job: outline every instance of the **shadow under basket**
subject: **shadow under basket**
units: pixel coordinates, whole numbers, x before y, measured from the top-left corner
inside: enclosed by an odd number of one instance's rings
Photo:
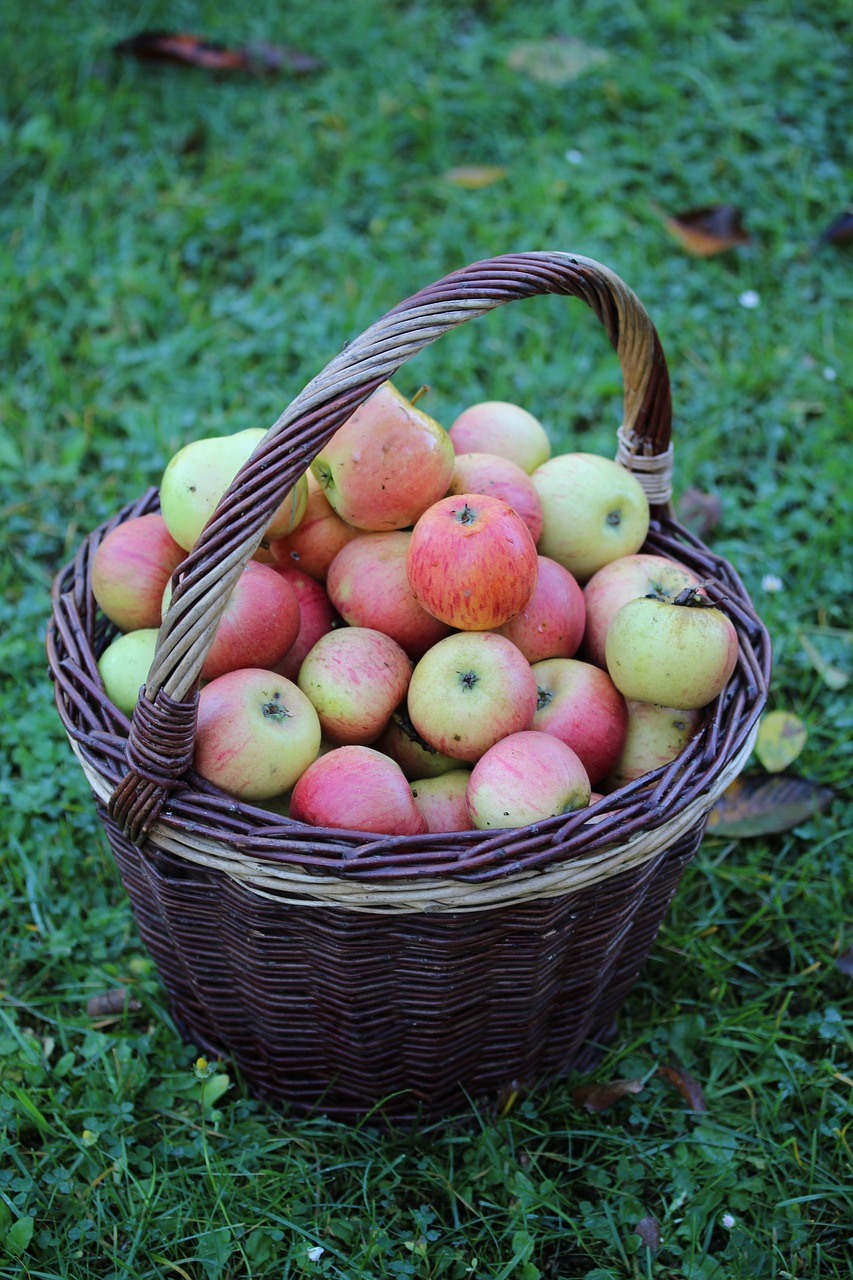
[[[669,379],[657,334],[640,301],[611,271],[589,259],[557,252],[502,256],[463,268],[398,305],[330,362],[275,423],[229,490],[183,567],[160,633],[154,662],[132,723],[105,698],[96,660],[115,633],[91,596],[91,565],[97,546],[115,524],[159,508],[152,489],[87,538],[55,581],[47,653],[61,719],[91,788],[145,945],[155,960],[181,1032],[207,1054],[232,1059],[252,1093],[271,1102],[354,1120],[374,1110],[389,1122],[438,1118],[586,1067],[614,1034],[616,1016],[641,971],[683,871],[700,844],[709,812],[750,756],[770,677],[770,641],[734,569],[671,519],[667,502],[671,468]],[[707,710],[702,727],[676,760],[596,802],[590,809],[514,830],[396,837],[310,827],[223,794],[191,772],[198,676],[216,623],[274,508],[341,423],[412,354],[451,328],[502,303],[544,293],[578,296],[596,313],[620,359],[625,387],[625,421],[619,433],[617,460],[635,473],[649,494],[653,518],[644,551],[677,559],[699,575],[711,599],[723,603],[739,634],[739,659],[729,685]]]

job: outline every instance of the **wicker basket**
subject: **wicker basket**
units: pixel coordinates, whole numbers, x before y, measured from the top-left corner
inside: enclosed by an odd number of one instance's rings
[[[91,558],[106,532],[120,521],[158,508],[153,490],[89,536],[56,579],[47,649],[60,716],[90,785],[145,943],[155,959],[179,1026],[201,1049],[232,1058],[252,1092],[274,1102],[351,1118],[378,1107],[388,1120],[446,1115],[460,1106],[555,1077],[580,1064],[613,1033],[615,1016],[638,976],[684,868],[699,845],[710,808],[747,761],[765,700],[770,660],[769,640],[735,571],[670,519],[670,382],[657,334],[639,299],[610,270],[587,258],[548,252],[500,256],[455,272],[398,305],[331,361],[275,423],[235,481],[185,565],[162,628],[148,682],[131,723],[107,701],[95,664],[115,631],[95,607],[90,584]],[[701,575],[712,598],[723,599],[740,635],[740,658],[730,684],[709,710],[703,727],[677,760],[581,811],[513,831],[389,837],[303,826],[223,795],[191,772],[197,678],[218,619],[274,508],[337,427],[410,356],[448,330],[505,302],[550,293],[579,297],[595,312],[619,358],[624,382],[625,421],[619,432],[618,460],[636,474],[648,492],[654,517],[645,550],[675,556]]]

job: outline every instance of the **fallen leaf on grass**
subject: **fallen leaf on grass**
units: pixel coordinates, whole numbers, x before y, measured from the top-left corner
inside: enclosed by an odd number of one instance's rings
[[[708,833],[716,837],[745,838],[788,831],[828,808],[834,796],[833,790],[792,775],[778,774],[769,776],[749,773],[731,784],[711,810],[708,823]]]
[[[853,977],[853,947],[849,947],[836,958],[836,967],[846,976]]]
[[[782,709],[766,713],[761,720],[755,747],[757,758],[768,773],[780,773],[791,765],[800,754],[807,741],[807,729],[799,717]]]
[[[697,536],[703,538],[719,524],[722,514],[722,502],[718,495],[704,492],[694,487],[689,487],[683,491],[678,501],[677,510],[679,521]]]
[[[841,668],[834,665],[821,653],[819,649],[804,631],[797,630],[797,637],[812,666],[827,686],[834,691],[838,691],[846,686],[849,681],[849,673]]]
[[[459,187],[472,190],[483,188],[503,179],[507,174],[507,168],[499,166],[473,165],[451,167],[442,176],[443,180]]]
[[[162,31],[144,31],[114,44],[113,51],[119,55],[130,56],[146,61],[166,62],[216,71],[244,71],[256,74],[284,72],[297,75],[311,73],[322,69],[323,63],[318,59],[300,50],[258,42],[232,48],[194,33]]]
[[[698,1112],[707,1112],[707,1104],[702,1090],[698,1082],[686,1070],[676,1065],[663,1065],[657,1068],[657,1074],[675,1088],[683,1097],[691,1110]]]
[[[638,1221],[634,1228],[634,1232],[650,1252],[655,1253],[660,1249],[661,1237],[660,1227],[656,1219],[651,1215],[647,1215]]]
[[[592,1083],[576,1087],[572,1092],[572,1100],[576,1106],[582,1107],[591,1112],[599,1112],[606,1109],[625,1096],[640,1093],[646,1082],[642,1079],[617,1079],[604,1083]]]
[[[709,257],[750,242],[750,237],[743,224],[743,216],[741,210],[735,206],[727,204],[717,204],[691,209],[675,215],[662,214],[665,226],[672,236],[679,241],[688,252],[696,256]]]
[[[853,205],[847,207],[844,211],[830,222],[818,239],[817,244],[846,244],[853,241]]]
[[[129,1011],[137,1011],[143,1007],[138,1000],[128,995],[127,989],[123,987],[118,987],[94,996],[89,999],[86,1006],[88,1015],[93,1018],[123,1013],[126,1007]]]
[[[539,82],[557,86],[566,84],[576,79],[587,71],[608,61],[611,57],[606,50],[586,43],[574,37],[555,36],[548,39],[517,42],[510,50],[507,57],[507,65],[513,70],[527,75]]]

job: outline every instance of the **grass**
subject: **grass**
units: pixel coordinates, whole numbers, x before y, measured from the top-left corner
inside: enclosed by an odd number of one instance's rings
[[[849,670],[851,248],[814,242],[850,199],[847,81],[853,10],[838,2],[682,5],[673,0],[592,0],[567,19],[565,5],[489,3],[255,5],[244,19],[212,3],[39,5],[10,0],[2,29],[0,262],[4,376],[0,390],[0,509],[3,515],[0,778],[5,839],[0,850],[0,1278],[446,1277],[450,1280],[838,1279],[851,1275],[853,1031],[850,975],[837,962],[851,943],[850,691],[828,687],[798,636],[805,629],[825,659]],[[84,533],[158,479],[168,455],[188,439],[266,424],[341,345],[404,295],[468,260],[522,248],[566,248],[607,262],[641,295],[659,328],[674,382],[677,483],[720,495],[723,516],[710,542],[736,564],[775,638],[771,705],[797,712],[810,734],[795,771],[837,792],[831,809],[776,837],[707,841],[688,873],[595,1079],[643,1078],[643,1090],[594,1115],[572,1102],[576,1076],[519,1100],[504,1117],[470,1111],[407,1135],[272,1112],[246,1095],[225,1063],[207,1075],[177,1035],[53,708],[42,651],[50,581]],[[555,444],[612,453],[621,395],[617,362],[584,307],[552,299],[502,309],[431,348],[400,376],[403,387],[431,384],[430,411],[443,422],[480,397],[517,399],[546,421]],[[314,78],[261,80],[123,63],[110,57],[111,41],[156,26],[291,43],[323,57],[327,70]],[[658,216],[725,199],[742,207],[752,242],[715,259],[692,259],[668,236]],[[554,86],[506,65],[514,46],[561,31],[609,54],[576,79]],[[87,997],[124,981],[143,1008],[92,1020]],[[655,1068],[677,1061],[701,1083],[709,1110],[696,1113]],[[442,177],[455,165],[499,165],[506,177],[476,191]],[[660,1247],[648,1248],[637,1227],[649,1215],[660,1225]]]

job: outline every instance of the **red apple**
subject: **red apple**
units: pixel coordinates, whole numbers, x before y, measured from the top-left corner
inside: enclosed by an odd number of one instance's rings
[[[412,533],[407,555],[407,576],[416,599],[431,613],[452,627],[473,631],[498,628],[525,607],[533,592],[539,570],[535,544],[521,517],[500,499],[483,495],[469,494],[445,497],[429,508],[419,519]]]
[[[409,780],[437,777],[459,767],[459,761],[438,751],[423,739],[412,723],[405,705],[395,710],[381,735],[374,743],[375,747],[388,755],[397,762]]]
[[[684,566],[663,556],[653,554],[635,553],[612,561],[597,571],[589,580],[583,589],[586,611],[586,622],[583,643],[583,655],[598,666],[605,668],[605,640],[607,629],[620,608],[630,600],[652,594],[664,599],[672,599],[687,586],[698,586],[699,580],[693,572]]]
[[[334,610],[323,585],[300,569],[277,565],[274,570],[292,587],[299,606],[300,627],[296,638],[281,660],[273,666],[273,670],[296,682],[301,664],[307,654],[321,636],[332,630],[335,617]]]
[[[514,643],[531,663],[554,657],[571,658],[579,648],[585,625],[585,609],[583,592],[573,575],[555,561],[539,555],[537,584],[530,599],[520,612],[496,630]]]
[[[626,738],[621,752],[603,782],[603,790],[610,791],[671,762],[685,748],[701,726],[703,719],[701,711],[696,709],[684,710],[643,702],[627,701],[628,714]]]
[[[455,453],[486,452],[502,456],[518,465],[525,473],[530,474],[550,457],[551,447],[547,433],[541,423],[528,411],[513,403],[501,401],[484,401],[469,406],[456,418],[449,431]]]
[[[96,550],[91,569],[91,587],[95,600],[107,617],[123,631],[160,627],[163,592],[174,571],[186,556],[185,550],[172,538],[161,515],[150,513],[127,520],[113,528],[104,538]]]
[[[425,818],[430,832],[451,832],[471,829],[472,825],[467,806],[466,793],[470,770],[456,768],[438,777],[423,778],[412,781],[410,785],[411,792],[417,806]]]
[[[576,753],[559,739],[545,733],[526,731],[505,737],[488,750],[475,765],[467,785],[467,805],[473,826],[478,829],[505,828],[526,825],[589,806],[590,782],[582,763]]]
[[[537,701],[537,684],[530,665],[518,649],[504,637],[491,632],[462,632],[448,637],[431,648],[416,665],[410,682],[407,701],[409,716],[420,735],[438,751],[459,760],[474,762],[500,739],[512,733],[532,727]]]
[[[450,494],[456,495],[468,493],[486,494],[501,499],[521,516],[528,528],[534,541],[538,541],[542,528],[542,510],[538,493],[529,475],[515,463],[499,455],[482,452],[471,452],[457,455],[449,490]]]
[[[572,748],[583,762],[591,783],[595,784],[612,768],[623,746],[627,729],[627,710],[625,701],[605,671],[591,664],[573,659],[551,659],[533,664],[532,670],[538,686],[538,704],[532,728],[555,736]]]
[[[542,502],[543,528],[539,543],[540,552],[564,565],[583,584],[608,561],[639,551],[647,535],[650,517],[649,503],[639,482],[631,472],[607,458],[594,454],[575,452],[555,456],[538,468],[531,476]]]
[[[447,492],[454,463],[453,447],[446,430],[387,382],[378,388],[335,433],[312,463],[312,469],[331,505],[343,520],[362,529],[380,531],[401,529],[413,524],[430,505]]]
[[[251,560],[237,581],[218,624],[213,641],[201,671],[202,679],[211,680],[228,672],[247,667],[255,667],[270,670],[278,664],[294,643],[300,628],[300,614],[298,600],[292,587],[274,568]],[[171,582],[163,593],[163,614],[168,607],[171,596]]]
[[[265,799],[285,792],[317,756],[321,738],[319,719],[311,703],[291,681],[265,670],[245,668],[219,676],[201,689],[199,697],[194,767],[198,774],[230,794],[246,800]]]
[[[308,696],[317,710],[326,740],[335,745],[366,745],[378,739],[394,710],[405,697],[413,665],[403,650],[393,639],[374,629],[343,626],[322,635],[301,663],[298,680],[299,688]]]
[[[724,689],[736,666],[739,647],[736,629],[729,618],[691,587],[673,601],[644,597],[630,601],[621,608],[611,622],[606,634],[605,653],[607,668],[614,683],[626,698],[688,709],[704,708]]]
[[[408,835],[426,833],[427,823],[414,801],[407,781],[398,766],[382,753],[362,745],[345,745],[323,755],[307,768],[293,788],[290,806],[290,817],[297,821],[328,828],[337,828],[391,835]]]
[[[359,535],[361,531],[346,523],[330,505],[318,480],[310,470],[307,474],[307,499],[303,516],[292,532],[269,542],[268,551],[272,559],[281,566],[298,568],[320,582],[325,582],[329,566],[340,549]]]
[[[380,533],[364,533],[340,550],[330,566],[326,586],[331,602],[349,625],[378,629],[396,640],[412,660],[416,661],[435,643],[450,633],[450,627],[421,606],[412,592],[406,570],[406,559],[411,533],[402,531]]]

